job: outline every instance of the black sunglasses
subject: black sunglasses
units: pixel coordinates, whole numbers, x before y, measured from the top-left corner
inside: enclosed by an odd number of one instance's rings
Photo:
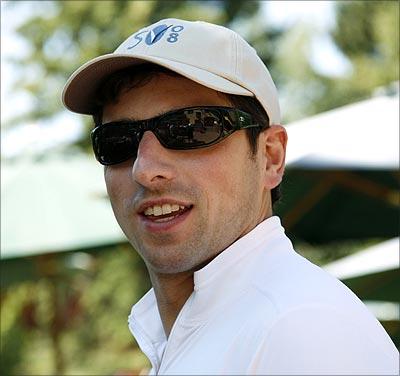
[[[256,127],[260,126],[253,123],[251,115],[238,109],[226,107],[209,106],[207,107],[191,107],[172,111],[150,119],[137,121],[122,121],[106,123],[95,127],[91,133],[92,144],[96,158],[102,165],[111,165],[120,163],[132,158],[136,158],[140,141],[145,131],[152,131],[163,146],[169,149],[184,150],[201,148],[216,144],[237,130]]]

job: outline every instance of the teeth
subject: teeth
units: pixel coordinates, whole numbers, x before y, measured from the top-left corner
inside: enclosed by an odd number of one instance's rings
[[[154,205],[153,207],[148,207],[143,213],[147,216],[153,215],[155,216],[159,216],[185,209],[185,206],[175,204],[171,204],[173,205],[166,203],[168,204],[163,204],[162,206],[158,205]]]
[[[171,205],[169,204],[163,204],[162,207],[162,214],[170,214],[172,212]]]
[[[153,208],[153,214],[154,216],[158,216],[163,214],[162,211],[162,207],[157,205],[156,204]]]
[[[147,208],[144,212],[145,215],[152,215],[153,213],[153,207],[148,207],[150,208]]]

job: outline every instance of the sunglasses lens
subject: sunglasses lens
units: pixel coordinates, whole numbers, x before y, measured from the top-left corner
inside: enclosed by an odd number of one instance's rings
[[[258,125],[252,124],[251,115],[231,108],[216,107],[195,107],[178,110],[150,119],[138,121],[123,121],[100,125],[93,130],[91,135],[94,152],[99,162],[104,165],[111,165],[123,162],[131,158],[136,159],[139,145],[142,135],[147,131],[152,131],[163,146],[170,149],[178,149],[182,150],[199,148],[215,144],[228,136],[238,129],[253,127]]]
[[[95,129],[92,133],[92,142],[95,155],[99,162],[105,165],[109,165],[123,162],[131,158],[135,158],[136,156],[139,142],[137,134],[128,129],[128,127],[123,125],[114,125],[110,124]]]
[[[157,123],[155,132],[162,143],[167,147],[175,149],[187,149],[200,147],[208,145],[219,139],[222,131],[222,121],[220,113],[216,110],[210,109],[189,109],[183,111],[165,115]]]

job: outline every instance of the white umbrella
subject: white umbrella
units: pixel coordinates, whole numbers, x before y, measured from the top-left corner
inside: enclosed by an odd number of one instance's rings
[[[397,170],[399,166],[399,95],[391,97],[387,96],[377,97],[348,105],[288,124],[287,129],[289,139],[287,151],[287,166],[292,167],[317,168],[326,169],[334,168],[347,169],[384,169]]]
[[[30,157],[21,161],[2,163],[1,198],[1,255],[2,259],[52,252],[90,248],[125,241],[125,237],[117,224],[107,197],[103,177],[103,169],[93,158],[81,153],[76,152],[72,154],[56,155],[49,155],[34,159]]]
[[[283,196],[290,205],[284,206],[280,214],[287,229],[292,236],[313,242],[371,237],[389,238],[398,234],[398,210],[400,194],[398,187],[399,151],[399,94],[394,96],[381,96],[351,104],[298,121],[288,125],[287,172],[283,184]]]
[[[399,268],[399,238],[398,237],[383,242],[356,253],[330,263],[324,266],[324,269],[338,278],[343,280],[382,272]]]

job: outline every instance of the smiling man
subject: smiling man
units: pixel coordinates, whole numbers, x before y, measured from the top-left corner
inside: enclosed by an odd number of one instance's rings
[[[67,82],[63,96],[65,106],[75,112],[93,115],[95,123],[92,138],[95,156],[104,167],[105,181],[115,216],[126,236],[146,263],[153,287],[133,308],[128,325],[152,365],[152,374],[273,374],[396,374],[398,370],[398,352],[382,327],[356,296],[337,280],[303,258],[295,252],[277,217],[273,215],[273,204],[279,196],[279,185],[283,176],[287,135],[281,124],[277,92],[268,70],[252,48],[236,33],[226,28],[207,23],[166,18],[133,34],[112,53],[93,59],[77,70]]]

